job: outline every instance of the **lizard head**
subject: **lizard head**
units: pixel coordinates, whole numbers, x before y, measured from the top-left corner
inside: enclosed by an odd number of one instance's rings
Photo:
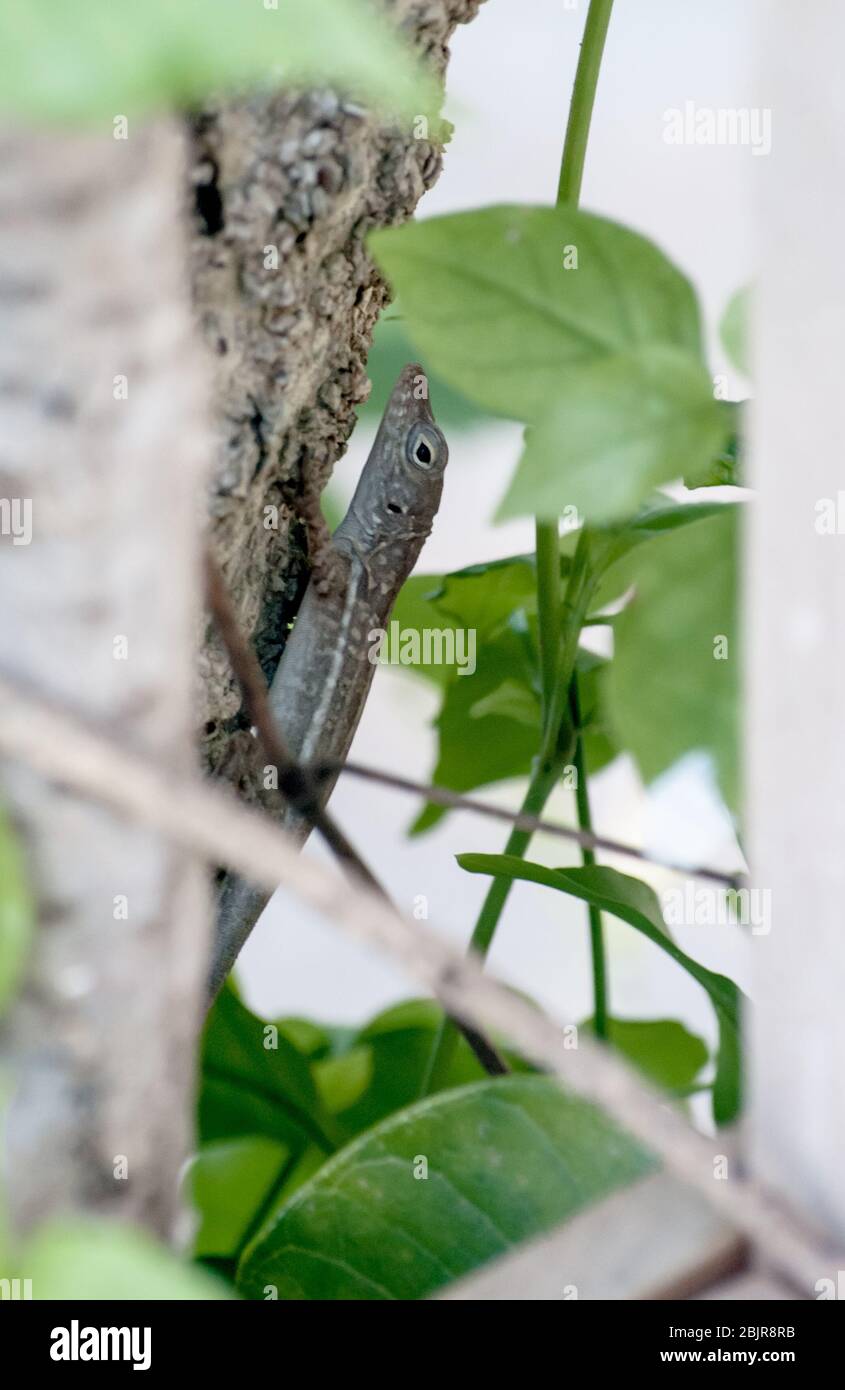
[[[374,443],[361,475],[350,509],[366,546],[390,545],[391,541],[406,542],[419,537],[420,544],[430,530],[439,505],[448,450],[445,438],[434,420],[429,399],[427,378],[420,364],[410,364],[402,370],[386,406]]]

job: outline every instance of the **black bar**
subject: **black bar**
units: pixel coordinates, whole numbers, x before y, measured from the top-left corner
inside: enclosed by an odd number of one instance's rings
[[[274,1302],[113,1302],[43,1303],[22,1300],[0,1302],[0,1332],[5,1366],[15,1365],[17,1378],[29,1371],[56,1376],[132,1373],[136,1360],[147,1381],[187,1369],[192,1375],[208,1373],[217,1384],[227,1375],[289,1378],[308,1356],[325,1380],[333,1350],[342,1358],[339,1374],[382,1375],[399,1350],[397,1371],[407,1376],[410,1356],[416,1385],[426,1359],[436,1377],[449,1367],[449,1352],[429,1331],[468,1332],[467,1315],[473,1332],[471,1360],[480,1370],[492,1349],[499,1357],[505,1343],[524,1371],[539,1356],[546,1377],[556,1365],[562,1377],[589,1365],[594,1373],[641,1371],[677,1375],[699,1366],[743,1366],[756,1374],[782,1365],[802,1373],[829,1368],[838,1377],[843,1333],[842,1304],[824,1298],[817,1301],[735,1302],[591,1302],[563,1299],[548,1314],[549,1322],[527,1327],[521,1319],[509,1329],[498,1314],[488,1337],[475,1322],[476,1313],[463,1314],[455,1307],[443,1314],[432,1302],[419,1305],[407,1340],[392,1352],[390,1339],[397,1311],[386,1310],[386,1323],[374,1307]],[[83,1348],[119,1352],[122,1359],[82,1360]],[[126,1329],[126,1334],[102,1338],[101,1329]],[[54,1359],[54,1351],[77,1356],[74,1361]]]

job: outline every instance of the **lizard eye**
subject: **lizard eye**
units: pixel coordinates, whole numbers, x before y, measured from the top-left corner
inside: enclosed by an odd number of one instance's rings
[[[411,462],[424,471],[431,471],[438,467],[442,455],[443,447],[439,434],[426,425],[416,424],[409,433],[406,448],[408,458]]]

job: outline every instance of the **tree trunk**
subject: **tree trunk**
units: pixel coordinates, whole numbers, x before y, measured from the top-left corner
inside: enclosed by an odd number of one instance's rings
[[[0,141],[0,438],[0,495],[19,524],[0,535],[0,668],[175,773],[188,771],[194,759],[194,652],[198,613],[198,488],[209,445],[205,389],[187,289],[185,240],[179,194],[186,162],[183,131],[165,124],[131,130],[129,139],[8,133]],[[24,840],[40,923],[28,981],[8,1020],[4,1050],[11,1055],[17,1087],[9,1118],[9,1188],[15,1219],[24,1228],[64,1207],[120,1216],[172,1236],[177,1208],[177,1177],[189,1143],[195,1048],[207,967],[209,923],[204,869],[180,849],[16,765],[7,764],[0,791]]]
[[[214,481],[210,501],[214,546],[244,630],[251,633],[268,679],[278,663],[283,635],[301,600],[305,580],[306,540],[298,521],[303,491],[322,490],[353,429],[355,406],[369,394],[365,365],[376,319],[389,294],[365,247],[369,230],[405,221],[441,171],[442,151],[418,121],[411,132],[388,126],[329,89],[256,96],[210,108],[192,122],[194,204],[193,287],[198,319],[215,364],[216,440]],[[388,0],[390,14],[438,74],[446,70],[448,40],[457,23],[472,20],[482,0]],[[213,770],[221,766],[241,703],[215,632],[207,631],[202,662],[206,761]]]

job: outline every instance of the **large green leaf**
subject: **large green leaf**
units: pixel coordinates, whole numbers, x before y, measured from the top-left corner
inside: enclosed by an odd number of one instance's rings
[[[4,811],[0,806],[0,1015],[14,994],[22,976],[34,929],[35,909],[26,878],[21,850],[12,827]]]
[[[547,1077],[508,1077],[442,1093],[416,1104],[361,1136],[322,1168],[277,1215],[245,1253],[239,1272],[239,1287],[246,1296],[265,1299],[272,1288],[280,1299],[380,1300],[421,1298],[654,1168],[655,1160],[593,1107],[565,1093]],[[426,1160],[428,1177],[415,1176]]]
[[[543,413],[555,399],[568,367],[650,342],[663,342],[700,356],[701,338],[698,305],[689,283],[655,245],[621,225],[572,208],[503,206],[431,219],[373,233],[369,240],[375,256],[401,298],[408,332],[437,371],[472,400],[496,414],[529,421]],[[578,268],[564,269],[564,248],[577,247]]]
[[[729,807],[737,809],[739,798],[737,715],[740,663],[738,643],[737,586],[739,515],[736,507],[720,507],[716,514],[632,555],[626,565],[627,582],[634,584],[634,597],[614,623],[615,655],[606,680],[608,711],[620,744],[633,754],[646,781],[651,781],[691,750],[706,750],[714,760],[721,788]]]
[[[371,99],[410,115],[432,109],[436,99],[433,81],[421,74],[407,47],[365,0],[279,0],[278,7],[233,0],[77,0],[4,0],[0,22],[0,106],[22,120],[111,122],[116,114],[138,114],[165,105],[190,103],[221,87],[254,86],[257,82],[330,81],[365,92]]]
[[[740,992],[732,980],[701,965],[677,946],[668,934],[656,894],[642,881],[607,867],[595,865],[576,868],[553,869],[512,856],[470,853],[458,856],[458,862],[467,871],[528,882],[553,888],[582,900],[625,921],[644,935],[673,959],[707,991],[715,1010],[720,1034],[719,1056],[713,1094],[714,1116],[720,1125],[734,1119],[739,1110],[741,1076],[739,1046],[740,1014]]]
[[[298,1151],[310,1140],[330,1151],[336,1146],[330,1118],[321,1106],[307,1057],[285,1036],[284,1027],[270,1024],[251,1013],[228,988],[223,988],[209,1016],[203,1041],[200,1105],[200,1130],[203,1141],[263,1134]]]
[[[633,350],[578,362],[562,373],[549,407],[527,433],[525,450],[497,514],[500,520],[527,514],[554,519],[572,507],[589,523],[602,523],[630,516],[657,486],[690,472],[704,471],[721,453],[726,439],[727,421],[705,368],[691,353],[656,343],[645,343]]]

